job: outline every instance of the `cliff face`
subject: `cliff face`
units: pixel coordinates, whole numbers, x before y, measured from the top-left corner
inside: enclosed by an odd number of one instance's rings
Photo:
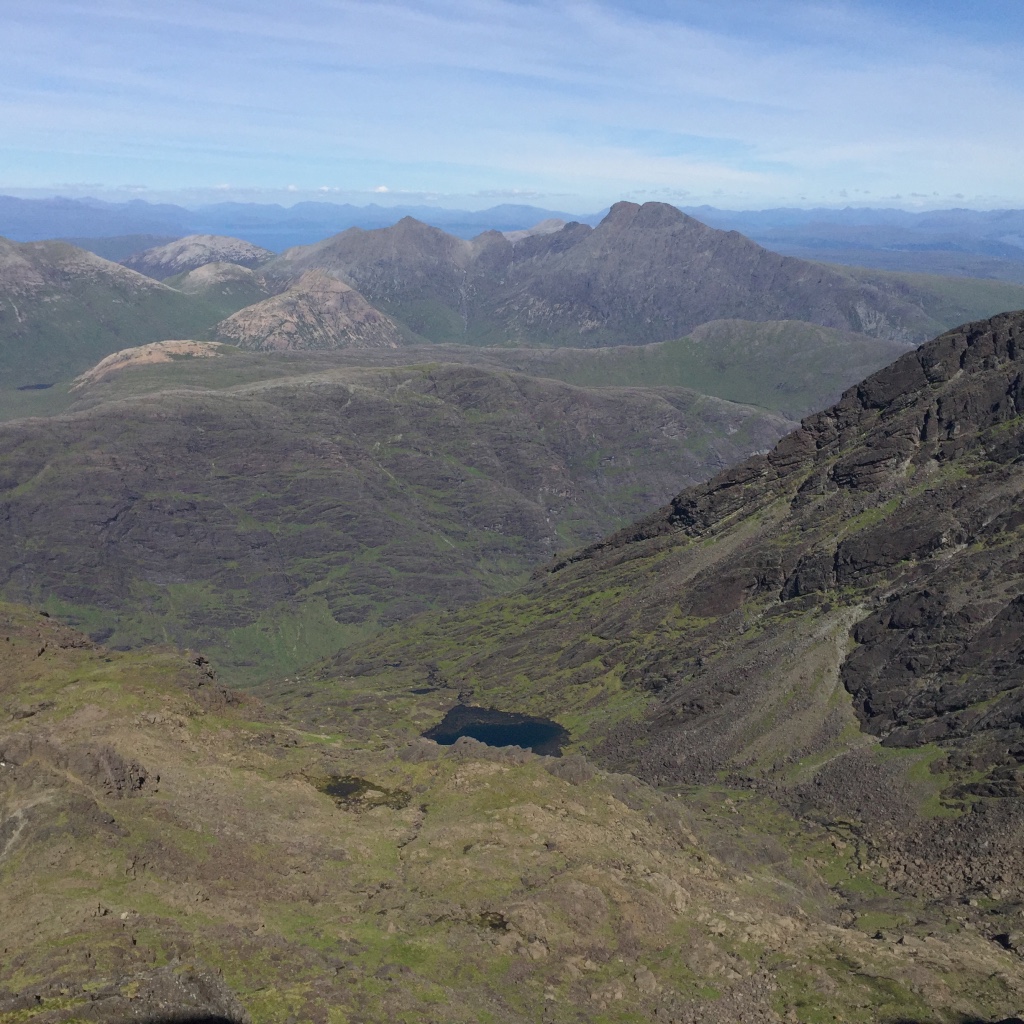
[[[1024,315],[1010,314],[948,333],[849,390],[835,407],[809,418],[765,457],[757,457],[674,499],[667,510],[641,523],[633,537],[715,538],[725,557],[715,560],[717,580],[687,601],[691,613],[738,614],[749,608],[784,616],[799,613],[806,626],[808,609],[836,603],[870,613],[858,617],[851,634],[854,645],[842,662],[840,677],[863,727],[893,747],[913,747],[936,741],[980,743],[1001,777],[1010,778],[1023,751],[1021,725],[1024,637],[1020,624],[1024,514],[1020,512],[1024,347]],[[635,539],[621,536],[587,555],[600,562],[635,545]],[[754,535],[735,552],[724,554],[725,540],[753,527]],[[715,674],[697,672],[686,686],[708,687]]]

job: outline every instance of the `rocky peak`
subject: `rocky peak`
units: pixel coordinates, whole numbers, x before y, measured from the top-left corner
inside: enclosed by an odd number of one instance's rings
[[[665,523],[695,533],[710,529],[735,513],[748,514],[793,479],[803,479],[801,494],[841,489],[874,493],[895,485],[920,467],[945,464],[976,445],[979,434],[1024,412],[1024,312],[1014,312],[959,327],[907,354],[844,393],[838,404],[805,420],[800,429],[785,437],[768,455],[756,456],[674,499]]]
[[[358,291],[323,270],[309,270],[287,291],[241,310],[223,321],[216,328],[217,338],[244,348],[262,350],[305,349],[331,349],[349,347],[393,348],[403,343],[402,331],[392,319],[372,306]]]
[[[658,202],[649,202],[642,205],[623,201],[613,205],[608,213],[598,226],[599,229],[634,230],[649,231],[684,225],[700,225],[698,222],[670,204]]]

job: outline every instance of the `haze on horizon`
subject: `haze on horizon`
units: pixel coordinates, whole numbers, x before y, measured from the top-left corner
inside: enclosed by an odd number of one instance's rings
[[[597,210],[620,198],[747,209],[775,206],[1024,207],[1024,60],[1024,8],[1015,0],[978,0],[969,11],[956,0],[904,0],[897,11],[878,0],[678,0],[562,0],[544,5],[527,0],[393,0],[296,0],[285,9],[267,0],[99,0],[39,0],[4,12],[7,37],[0,104],[0,192],[26,196],[61,195],[177,202],[189,206],[222,199],[290,203],[306,199],[390,205],[431,204],[477,209],[512,201],[580,213]]]

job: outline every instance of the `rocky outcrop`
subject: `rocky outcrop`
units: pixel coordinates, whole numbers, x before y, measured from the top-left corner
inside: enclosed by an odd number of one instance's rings
[[[187,358],[212,358],[223,354],[220,344],[185,340],[162,341],[119,351],[108,356],[74,380],[71,391],[82,389],[124,369],[163,363],[168,363]]]
[[[298,349],[375,348],[395,348],[404,343],[402,330],[394,320],[373,307],[356,291],[336,278],[320,271],[309,271],[288,291],[241,310],[217,325],[216,336],[220,339],[250,350],[273,351]]]

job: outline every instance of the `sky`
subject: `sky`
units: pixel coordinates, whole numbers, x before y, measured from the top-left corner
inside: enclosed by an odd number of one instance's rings
[[[393,2],[307,0],[0,0],[5,55],[0,67],[0,193],[28,196],[63,195],[200,204],[224,199],[291,204],[299,200],[484,208],[511,201],[574,213],[593,212],[621,198],[749,210],[779,206],[1024,207],[1024,4],[1017,0],[815,0],[635,0],[631,2],[488,0]]]

